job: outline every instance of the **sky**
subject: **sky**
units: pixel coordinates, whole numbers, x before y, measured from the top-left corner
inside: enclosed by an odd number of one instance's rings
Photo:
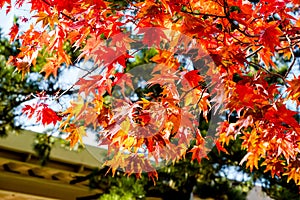
[[[6,14],[5,9],[1,9],[0,12],[0,27],[2,28],[2,32],[7,36],[9,32],[9,28],[11,25],[13,21],[14,12],[12,12],[7,15]]]
[[[5,6],[1,9],[0,10],[0,26],[2,29],[2,31],[6,37],[7,37],[10,30],[10,26],[11,27],[13,22],[14,16],[23,17],[29,17],[30,13],[30,6],[31,5],[27,4],[20,8],[16,8],[12,7],[10,12],[7,15],[6,12],[6,6]],[[21,30],[25,30],[29,27],[30,23],[26,22],[28,23],[20,23],[20,25],[19,29]],[[14,4],[15,0],[12,0],[12,5]]]

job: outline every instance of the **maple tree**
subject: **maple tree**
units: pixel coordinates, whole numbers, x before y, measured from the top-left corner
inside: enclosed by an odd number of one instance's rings
[[[287,104],[290,100],[299,108],[300,99],[299,76],[292,76],[296,60],[295,51],[299,47],[300,37],[299,0],[266,0],[256,1],[234,0],[151,0],[127,2],[81,0],[77,1],[35,0],[17,0],[14,5],[8,0],[0,0],[0,7],[6,6],[7,13],[13,6],[19,7],[27,3],[31,4],[31,17],[34,21],[26,31],[19,31],[18,27],[13,25],[10,32],[11,41],[17,38],[21,41],[20,53],[10,58],[8,62],[24,75],[35,67],[37,58],[42,52],[47,52],[46,62],[41,71],[46,77],[57,76],[57,71],[60,67],[74,64],[65,48],[66,43],[80,51],[77,62],[92,60],[95,65],[80,77],[76,85],[79,89],[78,99],[73,101],[65,110],[55,111],[41,100],[39,104],[25,106],[23,110],[30,117],[36,116],[42,124],[59,123],[60,131],[69,133],[68,139],[73,145],[82,139],[88,126],[92,127],[99,132],[100,144],[108,146],[111,157],[105,164],[110,166],[113,172],[119,167],[129,174],[135,173],[138,175],[145,170],[152,179],[157,178],[156,168],[162,160],[168,163],[183,159],[188,150],[192,155],[192,159],[200,162],[202,158],[206,158],[212,142],[219,151],[227,152],[226,147],[230,141],[240,137],[242,141],[242,148],[248,152],[240,162],[251,170],[262,167],[273,176],[287,176],[287,181],[293,180],[300,186],[300,126],[295,117],[299,113],[288,108]],[[156,95],[152,92],[145,93],[134,100],[129,96],[136,87],[134,66],[129,67],[130,61],[143,49],[153,49],[154,55],[148,59],[149,65],[141,69],[150,71],[147,82],[150,92],[155,86],[160,92]],[[199,121],[196,115],[201,115],[203,119],[217,124],[211,124],[208,132],[199,129]],[[290,63],[282,75],[282,66],[277,61],[283,58]],[[235,122],[219,117],[223,113],[236,116]],[[189,59],[192,67],[183,64],[180,55]],[[128,29],[130,23],[137,36],[132,38]],[[56,100],[73,87],[51,98]]]

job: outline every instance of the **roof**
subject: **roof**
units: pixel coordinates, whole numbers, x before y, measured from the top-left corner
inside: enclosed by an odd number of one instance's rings
[[[39,165],[39,159],[37,158],[33,149],[33,143],[37,133],[25,130],[22,130],[15,134],[13,133],[8,135],[8,137],[0,139],[0,198],[4,200],[3,195],[10,199],[13,191],[15,199],[41,199],[41,197],[45,197],[47,199],[76,199],[76,197],[93,195],[101,193],[103,192],[100,190],[91,190],[88,186],[88,182],[84,182],[75,184],[71,184],[70,181],[74,179],[75,176],[82,176],[90,173],[94,168],[101,167],[103,162],[101,158],[105,158],[106,150],[91,146],[89,146],[80,152],[71,151],[63,148],[57,141],[51,151],[50,158],[45,167]],[[94,155],[98,154],[97,159]]]

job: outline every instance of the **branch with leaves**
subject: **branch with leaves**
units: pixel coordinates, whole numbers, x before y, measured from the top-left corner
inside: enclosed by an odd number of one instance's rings
[[[155,161],[163,160],[167,163],[183,159],[190,147],[193,160],[200,161],[207,156],[209,143],[215,143],[219,151],[226,152],[226,144],[240,136],[246,154],[241,163],[251,170],[265,166],[266,171],[277,177],[288,176],[287,180],[300,184],[299,165],[300,126],[294,117],[298,112],[290,109],[286,102],[292,101],[299,107],[300,77],[289,77],[293,72],[296,61],[294,50],[299,47],[299,37],[300,21],[291,12],[299,17],[297,0],[267,1],[222,0],[218,1],[204,0],[190,1],[168,0],[150,0],[130,2],[125,1],[119,5],[112,1],[87,1],[83,0],[78,3],[70,1],[55,1],[37,0],[31,1],[31,13],[36,13],[32,18],[36,20],[27,30],[20,32],[15,26],[10,30],[11,42],[16,38],[22,42],[19,54],[11,57],[9,63],[24,75],[35,66],[38,55],[43,51],[48,53],[47,61],[41,70],[48,77],[57,75],[57,71],[60,67],[74,64],[65,49],[66,42],[81,53],[76,62],[93,61],[94,68],[81,77],[75,85],[79,87],[78,99],[73,101],[67,109],[55,112],[44,102],[23,108],[29,117],[35,117],[44,125],[59,123],[60,130],[69,134],[68,138],[73,146],[84,137],[87,127],[93,127],[98,134],[102,145],[107,145],[113,154],[106,163],[114,173],[119,168],[125,169],[127,174],[149,172],[150,178],[157,178],[155,171]],[[223,108],[214,113],[237,113],[235,122],[226,120],[212,128],[214,137],[205,135],[203,130],[199,129],[195,108],[208,120],[213,108]],[[150,76],[146,89],[139,88],[139,96],[135,90],[139,77],[132,72],[139,67],[143,70],[140,74]],[[285,62],[290,62],[285,74],[281,73]],[[288,87],[284,95],[280,93],[282,84]],[[59,98],[75,86],[70,87],[55,98]],[[28,1],[17,1],[15,6],[21,6]],[[0,8],[6,3],[11,1],[0,1]],[[198,86],[203,82],[207,83],[203,89]],[[135,54],[129,54],[134,45]],[[101,73],[95,74],[96,69],[102,69]],[[42,30],[36,27],[42,22]],[[139,55],[145,53],[143,61]],[[131,94],[136,94],[136,100],[132,98]]]

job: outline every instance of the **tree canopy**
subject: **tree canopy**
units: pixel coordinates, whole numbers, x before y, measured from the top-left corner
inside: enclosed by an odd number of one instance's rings
[[[215,144],[219,151],[226,153],[231,140],[242,139],[241,149],[246,150],[246,154],[239,162],[251,171],[261,168],[266,172],[270,172],[272,177],[287,177],[287,181],[293,180],[296,184],[300,185],[300,126],[295,116],[300,114],[288,104],[299,107],[300,99],[300,76],[294,75],[296,59],[299,55],[300,33],[299,0],[264,0],[256,1],[234,0],[191,0],[99,1],[87,0],[73,1],[41,0],[18,0],[12,5],[10,0],[0,0],[0,8],[7,4],[6,11],[10,12],[11,8],[30,4],[30,16],[23,16],[20,23],[32,23],[24,30],[20,30],[16,23],[10,29],[10,41],[20,40],[19,54],[10,56],[8,63],[16,68],[23,76],[36,66],[38,56],[44,54],[45,62],[39,71],[47,78],[57,76],[58,69],[81,62],[92,61],[93,66],[86,69],[83,75],[76,74],[78,82],[68,89],[54,94],[38,95],[36,103],[24,106],[23,111],[29,118],[35,117],[42,125],[59,124],[60,130],[69,134],[67,138],[73,146],[85,136],[87,130],[92,129],[99,134],[99,144],[108,146],[109,155],[105,164],[111,167],[113,173],[118,169],[124,170],[127,174],[147,172],[150,178],[157,178],[156,168],[165,163],[171,163],[184,158],[187,153],[192,153],[192,160],[202,161]],[[78,98],[72,101],[66,109],[55,110],[48,104],[49,100],[56,102],[67,92],[78,89]],[[147,65],[135,65],[142,51],[149,52],[144,58]],[[69,46],[80,52],[75,62],[68,52]],[[203,130],[201,124],[205,120],[209,127]]]

